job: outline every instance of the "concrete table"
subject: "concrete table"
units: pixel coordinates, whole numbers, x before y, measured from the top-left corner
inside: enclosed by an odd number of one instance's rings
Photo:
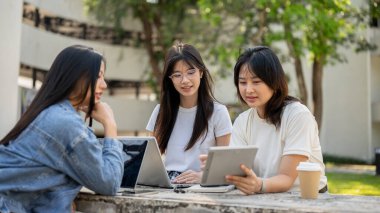
[[[298,192],[277,193],[269,194],[259,194],[247,196],[236,190],[226,193],[176,193],[172,190],[161,190],[163,189],[137,194],[124,194],[121,196],[105,196],[86,194],[80,193],[75,200],[77,211],[89,213],[94,212],[110,213],[133,212],[367,212],[380,212],[380,197],[366,196],[355,196],[326,194],[320,194],[318,199],[314,200],[309,200],[301,199]]]

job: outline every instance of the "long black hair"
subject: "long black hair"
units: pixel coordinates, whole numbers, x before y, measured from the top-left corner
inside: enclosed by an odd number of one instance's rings
[[[239,75],[242,68],[246,65],[249,71],[254,74],[259,78],[269,87],[273,90],[273,94],[266,104],[265,109],[264,119],[273,124],[278,128],[281,123],[281,118],[282,112],[284,108],[287,104],[299,100],[288,95],[288,88],[284,71],[280,62],[278,58],[274,52],[270,48],[263,46],[256,46],[258,47],[246,49],[239,57],[234,68],[234,81],[237,91],[238,96],[241,101],[246,104],[239,91]]]
[[[177,62],[182,61],[192,68],[197,67],[202,74],[198,91],[197,110],[192,135],[184,151],[186,151],[192,148],[196,142],[203,134],[207,136],[208,128],[208,121],[212,114],[214,109],[214,102],[215,100],[212,89],[213,82],[208,70],[203,61],[198,51],[192,45],[179,43],[179,44],[175,45],[169,49],[165,58],[165,62],[163,74],[161,91],[160,108],[154,130],[154,135],[157,139],[161,153],[165,152],[169,140],[175,124],[180,104],[180,93],[176,90],[172,81],[169,77],[173,72],[174,67]]]
[[[0,141],[0,144],[7,145],[12,140],[18,137],[19,134],[38,116],[41,111],[54,104],[68,98],[74,90],[80,87],[81,90],[75,99],[79,105],[84,102],[89,88],[91,92],[90,100],[86,117],[90,116],[95,104],[95,88],[99,73],[102,60],[105,63],[103,56],[89,47],[79,45],[75,45],[66,48],[59,53],[48,72],[40,89],[26,111],[10,132]]]

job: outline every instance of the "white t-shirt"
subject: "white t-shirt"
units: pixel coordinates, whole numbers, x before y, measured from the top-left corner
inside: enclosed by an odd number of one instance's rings
[[[216,137],[225,136],[223,135],[231,134],[232,129],[232,125],[230,117],[226,107],[224,105],[214,102],[214,111],[208,122],[208,132],[204,141],[202,142],[204,135],[200,137],[191,149],[184,151],[191,137],[197,109],[197,106],[190,108],[185,108],[179,107],[176,121],[165,152],[165,166],[168,171],[178,171],[183,172],[189,170],[200,171],[200,165],[199,154],[208,154],[208,148],[212,146],[216,146]],[[146,128],[149,131],[153,132],[159,110],[160,105],[157,105],[152,113],[152,114]]]
[[[324,187],[327,183],[327,179],[324,170],[325,170],[318,133],[318,128],[314,117],[307,107],[298,102],[294,102],[285,106],[282,116],[280,128],[276,129],[275,125],[268,123],[259,117],[256,109],[251,108],[239,115],[236,119],[233,126],[233,131],[230,146],[254,145],[258,147],[258,151],[254,163],[253,169],[257,176],[267,178],[277,176],[282,156],[293,154],[307,156],[310,162],[319,163],[322,169],[320,181],[320,189]],[[296,190],[299,186],[298,177],[293,186],[292,190]]]

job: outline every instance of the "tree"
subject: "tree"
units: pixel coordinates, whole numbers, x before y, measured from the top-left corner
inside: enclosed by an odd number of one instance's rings
[[[280,32],[273,28],[278,28],[281,23],[282,18],[275,15],[276,13],[271,8],[278,5],[280,1],[276,2],[263,0],[251,1],[246,1],[245,4],[240,4],[227,0],[222,1],[210,0],[202,0],[198,1],[203,17],[221,31],[223,36],[227,36],[234,39],[227,41],[218,42],[216,38],[213,52],[218,63],[225,62],[225,66],[230,66],[236,59],[239,54],[235,51],[227,51],[227,48],[238,50],[245,46],[262,45],[272,46],[275,51],[280,52],[271,43],[278,41],[285,41],[290,51],[291,50],[290,54],[294,61],[298,85],[300,93],[299,96],[302,102],[307,103],[307,92],[303,74],[303,70],[301,60],[302,47],[300,45],[300,39],[292,35],[290,29],[293,20],[284,21],[285,31]],[[235,26],[235,30],[221,30],[221,28],[227,28],[231,24]],[[289,56],[280,53],[283,62],[289,60]],[[235,23],[226,23],[221,20],[228,20],[233,19]],[[229,58],[234,60],[224,60],[229,57],[224,55],[230,53]]]
[[[210,61],[219,65],[221,76],[225,75],[235,61],[240,51],[244,46],[261,45],[271,46],[277,53],[280,49],[275,47],[278,42],[285,42],[288,52],[280,52],[282,61],[290,60],[294,64],[301,102],[307,104],[308,96],[301,59],[307,57],[312,61],[312,95],[313,111],[320,129],[322,122],[323,103],[322,90],[323,69],[326,64],[345,61],[344,54],[338,51],[339,47],[356,45],[358,50],[365,50],[373,48],[361,33],[360,29],[365,28],[368,24],[368,11],[364,12],[352,6],[349,0],[311,0],[307,1],[291,0],[247,0],[243,3],[239,1],[223,0],[160,0],[153,4],[143,0],[85,0],[90,12],[96,15],[97,19],[110,23],[115,23],[116,29],[121,29],[121,20],[130,13],[142,23],[144,37],[142,46],[147,50],[152,71],[151,81],[157,93],[162,76],[162,62],[166,50],[177,40],[183,40],[190,41],[203,51]],[[370,0],[372,14],[378,14],[378,0]],[[203,16],[203,21],[198,17]]]
[[[322,109],[323,104],[322,89],[323,69],[326,64],[340,62],[344,61],[344,55],[338,51],[338,47],[343,46],[348,47],[352,44],[357,44],[357,50],[364,50],[373,48],[359,31],[367,26],[366,13],[361,13],[362,11],[352,6],[349,0],[334,1],[328,0],[312,0],[308,1],[286,0],[273,0],[269,1],[263,0],[250,1],[244,4],[244,9],[237,11],[231,10],[237,2],[226,0],[222,1],[208,0],[200,0],[199,4],[204,17],[214,23],[212,20],[225,20],[227,17],[220,17],[225,15],[229,18],[237,19],[241,21],[242,26],[254,26],[254,28],[248,27],[243,28],[241,33],[243,41],[236,45],[252,45],[262,44],[271,46],[276,42],[283,41],[287,44],[288,52],[294,64],[297,77],[298,86],[300,91],[300,98],[305,104],[307,100],[307,92],[301,60],[307,53],[312,63],[312,98],[314,114],[320,129],[322,122]],[[223,25],[220,21],[217,26],[222,29]],[[257,22],[254,24],[249,22]]]
[[[149,58],[149,62],[151,70],[150,82],[152,87],[157,94],[159,91],[162,75],[162,62],[165,56],[167,49],[172,46],[175,41],[186,38],[189,22],[193,22],[195,17],[189,13],[189,9],[196,7],[196,1],[192,0],[178,0],[174,1],[166,0],[161,0],[156,3],[150,3],[144,0],[85,0],[85,4],[89,12],[95,15],[96,19],[105,24],[113,23],[116,30],[122,32],[122,22],[124,18],[131,16],[139,20],[140,20],[143,32],[143,43],[141,47],[145,48]]]

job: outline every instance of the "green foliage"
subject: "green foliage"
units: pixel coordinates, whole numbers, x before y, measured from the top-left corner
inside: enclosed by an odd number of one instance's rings
[[[248,46],[257,45],[268,45],[274,48],[279,41],[283,41],[291,46],[288,52],[282,52],[283,57],[289,55],[293,57],[300,56],[310,53],[311,59],[318,58],[326,58],[331,63],[344,61],[344,55],[338,51],[340,46],[349,46],[355,44],[358,51],[374,48],[360,32],[368,22],[367,14],[361,10],[352,6],[349,0],[311,0],[307,1],[291,0],[247,0],[243,1],[229,0],[160,0],[155,5],[144,0],[85,0],[86,9],[103,23],[113,23],[114,27],[119,30],[121,37],[122,20],[126,17],[133,17],[141,21],[145,36],[151,34],[151,48],[146,41],[142,44],[148,51],[149,57],[155,61],[157,66],[152,65],[152,69],[155,74],[153,80],[157,77],[157,67],[162,70],[162,62],[166,51],[176,40],[194,44],[212,64],[218,65],[221,77],[228,75],[241,50]],[[370,0],[372,3],[370,8],[373,15],[378,13],[378,0]]]
[[[327,62],[333,63],[337,61],[341,62],[345,60],[344,55],[338,51],[338,46],[344,46],[357,45],[356,49],[361,51],[374,48],[374,46],[369,44],[362,35],[367,24],[365,17],[366,13],[351,5],[350,0],[312,0],[308,1],[288,0],[258,0],[244,1],[244,4],[239,4],[235,1],[225,0],[218,1],[214,0],[199,0],[198,4],[203,18],[219,29],[227,29],[231,26],[219,21],[222,20],[235,19],[236,28],[241,31],[233,35],[236,31],[227,33],[229,37],[235,37],[240,36],[240,39],[231,39],[230,44],[222,40],[223,44],[218,44],[218,40],[216,40],[215,50],[220,49],[217,45],[222,45],[229,48],[231,46],[238,48],[259,44],[272,45],[279,41],[284,41],[291,44],[293,48],[289,51],[297,56],[303,56],[306,52],[311,54],[311,59],[316,58],[327,58]],[[229,59],[224,55],[224,50],[221,50],[219,60],[223,62]],[[260,22],[265,25],[264,31],[261,35],[257,34],[262,28]],[[234,54],[229,56],[234,59]]]
[[[328,179],[328,187],[329,193],[335,194],[356,195],[380,196],[380,177],[372,175],[366,174],[337,173],[329,172],[326,175]]]
[[[116,30],[120,31],[119,36],[123,36],[122,29],[123,21],[127,18],[133,18],[140,21],[143,36],[142,43],[136,42],[146,49],[149,58],[150,68],[148,74],[148,83],[152,86],[154,91],[159,92],[159,82],[161,82],[163,62],[166,52],[175,42],[185,40],[190,36],[196,35],[199,31],[194,31],[192,27],[198,18],[192,11],[197,11],[195,0],[178,0],[174,1],[166,0],[161,0],[156,3],[150,3],[144,0],[85,0],[86,10],[95,16],[97,20],[104,24],[113,24]]]
[[[224,0],[199,0],[197,3],[201,15],[204,21],[208,22],[212,28],[200,41],[202,43],[208,43],[208,48],[203,50],[208,53],[206,56],[211,63],[218,65],[220,73],[222,77],[227,75],[230,71],[236,59],[251,37],[252,33],[258,24],[258,17],[254,15],[265,1],[244,1],[244,4],[240,1]]]
[[[346,157],[339,157],[334,155],[330,155],[324,154],[323,156],[324,162],[325,164],[329,163],[340,164],[353,164],[364,165],[369,164],[366,161],[358,159]]]
[[[130,15],[129,5],[130,1],[120,0],[84,0],[85,9],[88,14],[93,14],[97,20],[104,24],[113,24],[116,29],[120,30],[121,28],[121,18]]]
[[[380,19],[380,0],[369,0],[370,8],[370,13],[371,17]]]
[[[96,19],[106,24],[113,23],[117,29],[121,28],[123,19],[128,17],[132,17],[140,20],[143,30],[146,30],[147,24],[151,25],[149,30],[151,30],[154,36],[153,44],[159,46],[156,51],[160,53],[161,48],[169,48],[176,40],[180,40],[187,37],[184,33],[190,26],[185,25],[186,19],[191,19],[196,16],[189,14],[190,10],[196,9],[196,5],[194,1],[188,0],[178,0],[174,1],[166,0],[161,0],[156,4],[140,0],[85,0],[86,10],[91,14],[95,15]],[[162,59],[163,55],[157,55],[157,59]]]

